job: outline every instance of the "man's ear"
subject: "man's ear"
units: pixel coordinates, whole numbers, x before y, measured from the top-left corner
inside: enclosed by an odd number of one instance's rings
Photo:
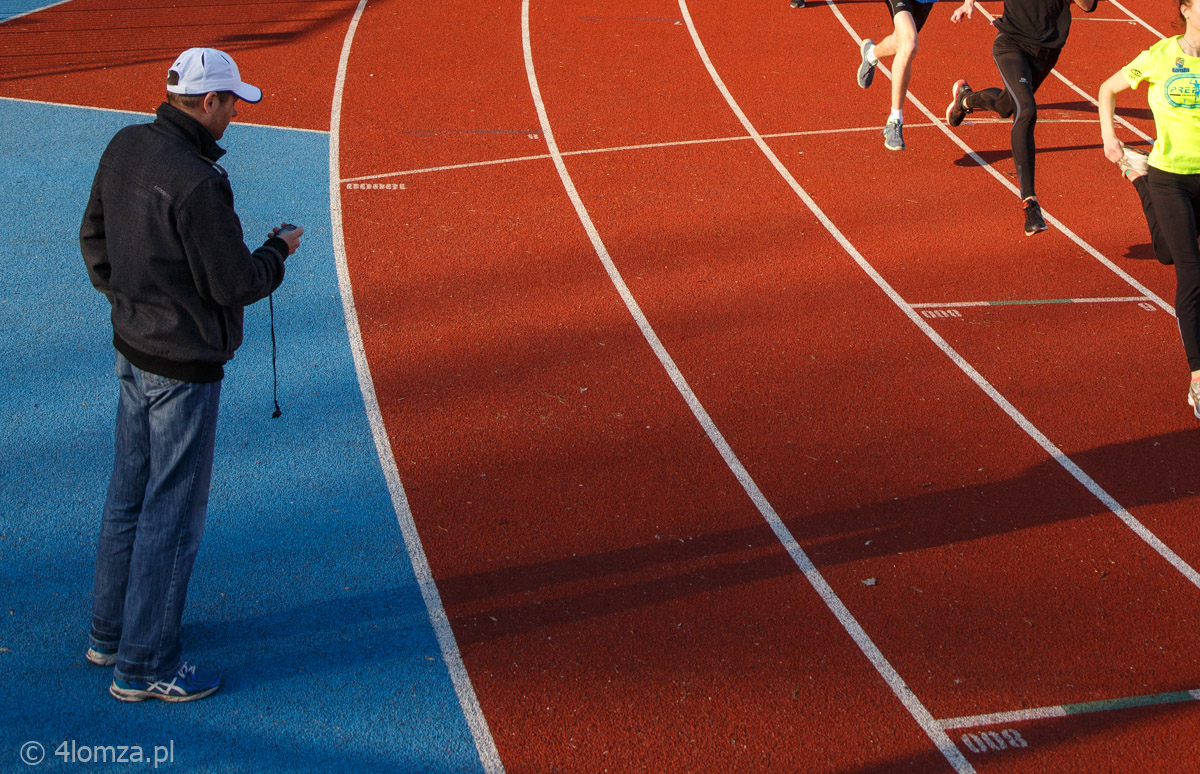
[[[214,91],[211,91],[206,94],[202,104],[205,113],[208,114],[214,113],[221,105],[221,95]]]

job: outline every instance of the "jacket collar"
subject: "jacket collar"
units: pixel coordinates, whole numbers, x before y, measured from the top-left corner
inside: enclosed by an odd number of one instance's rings
[[[155,125],[183,139],[195,147],[200,154],[211,162],[216,162],[227,152],[218,145],[210,132],[194,118],[185,112],[163,101],[157,109]]]

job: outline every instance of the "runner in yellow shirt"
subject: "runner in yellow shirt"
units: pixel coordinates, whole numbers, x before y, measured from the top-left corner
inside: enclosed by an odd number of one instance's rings
[[[1156,43],[1103,83],[1099,91],[1099,115],[1105,156],[1121,166],[1137,187],[1141,174],[1130,162],[1133,157],[1116,136],[1114,122],[1116,95],[1145,81],[1148,85],[1147,100],[1155,120],[1157,134],[1144,182],[1150,203],[1143,197],[1144,208],[1159,261],[1174,263],[1177,281],[1175,311],[1191,374],[1187,401],[1200,419],[1200,247],[1197,236],[1200,219],[1200,9],[1195,0],[1184,0],[1178,6],[1185,33]],[[1159,254],[1165,248],[1167,256]]]

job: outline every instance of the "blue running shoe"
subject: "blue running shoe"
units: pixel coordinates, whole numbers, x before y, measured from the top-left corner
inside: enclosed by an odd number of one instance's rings
[[[196,666],[183,662],[174,677],[168,680],[147,683],[123,680],[115,677],[109,691],[117,699],[128,702],[136,702],[148,699],[157,699],[170,702],[183,702],[201,699],[217,691],[220,685],[220,676],[215,673],[197,672]]]
[[[85,658],[88,662],[97,666],[106,667],[113,666],[117,660],[117,648],[110,649],[102,646],[92,646],[87,650]]]

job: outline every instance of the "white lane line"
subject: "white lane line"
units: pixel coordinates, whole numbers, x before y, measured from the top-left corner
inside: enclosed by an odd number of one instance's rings
[[[367,181],[396,177],[417,175],[514,163],[520,163],[550,159],[549,153],[533,155],[379,173],[343,178],[341,182],[346,183]],[[572,151],[561,151],[564,157],[625,152],[652,149],[734,142],[747,142],[753,139],[748,136],[734,136],[730,137],[675,141]],[[857,132],[878,132],[880,127],[872,125],[868,127],[850,127],[816,130],[785,132],[762,135],[766,138],[772,139],[841,134]],[[1081,123],[1098,124],[1098,119],[1039,119],[1039,123]],[[968,124],[1009,123],[1008,119],[990,118],[978,118],[964,122]],[[937,122],[923,123],[905,124],[906,129],[938,127]]]
[[[915,309],[932,308],[1000,307],[1007,306],[1036,305],[1083,304],[1137,302],[1148,302],[1149,298],[1142,296],[1131,296],[1127,297],[1070,298],[1062,299],[1036,299],[991,301],[935,302],[913,303],[908,305]]]
[[[756,496],[756,504],[761,500],[760,510],[814,588],[909,713],[955,770],[960,773],[974,772],[974,768],[883,654],[813,564],[738,462],[740,479],[744,475]],[[828,219],[782,164],[741,109],[716,70],[698,34],[685,0],[679,0],[680,9],[697,51],[711,78],[733,112],[770,162],[841,245],[910,318],[933,338],[938,337],[864,259]]]
[[[697,49],[714,82],[734,112],[776,170],[849,255],[906,316],[1020,427],[1059,464],[1152,548],[1195,586],[1200,589],[1200,574],[1177,555],[1084,472],[1079,466],[1059,449],[988,381],[955,350],[899,295],[836,227],[795,179],[755,129],[724,84],[708,56],[691,20],[685,0],[678,0]],[[938,725],[921,706],[924,716],[922,727]],[[956,747],[952,751],[962,757]],[[945,736],[938,726],[937,733]]]
[[[1200,700],[1200,688],[1149,695],[1139,695],[1047,707],[1018,710],[946,719],[939,721],[944,729],[970,728],[1035,720],[1159,706]]]
[[[529,0],[522,0],[522,35],[527,77],[549,151],[568,196],[603,266],[643,335],[692,413],[771,529],[814,589],[868,659],[958,772],[974,772],[973,768],[903,681],[813,564],[738,458],[709,415],[662,343],[617,269],[573,183],[555,139],[537,81],[533,63],[529,30]],[[695,40],[695,35],[687,9],[681,0],[681,9]]]
[[[44,6],[15,14],[0,21],[0,25],[58,6],[71,1],[69,0],[59,0],[58,2],[54,2]]]
[[[153,112],[135,111],[120,109],[91,106],[40,100],[0,96],[0,102],[11,102],[94,111],[108,113],[132,115],[153,119],[155,115]],[[239,120],[234,126],[241,126],[325,135],[328,131],[277,125],[261,124]]]
[[[329,142],[331,230],[339,284],[350,345],[368,420],[399,525],[422,597],[465,718],[470,730],[484,770],[490,774],[500,774],[504,768],[464,663],[446,614],[414,521],[383,420],[364,348],[346,257],[340,187],[340,122],[345,79],[353,39],[367,1],[360,0],[346,34],[339,61],[332,102]]]
[[[1173,305],[1168,303],[1121,268],[1076,234],[1063,223],[1043,209],[1043,214],[1047,222],[1054,226],[1078,246],[1140,293],[1149,297],[1158,306],[1173,316],[1175,312]],[[1019,198],[1020,194],[1019,188],[1005,176],[984,160],[953,131],[910,92],[907,100],[930,119],[935,122],[946,136],[982,168]],[[861,43],[860,37],[841,12],[833,0],[824,0],[853,39]],[[880,64],[879,69],[891,78],[890,72]]]
[[[1094,107],[1098,109],[1098,100],[1067,78],[1056,68],[1051,71],[1059,81],[1086,100]],[[1152,142],[1153,138],[1136,127],[1121,115],[1114,115],[1114,120],[1147,142]],[[996,17],[984,9],[979,9],[992,24]],[[1120,21],[1127,21],[1132,24],[1134,20],[1117,20]],[[1088,17],[1080,17],[1085,19]]]
[[[1161,32],[1132,12],[1116,0],[1108,0],[1109,3],[1128,15],[1130,19],[1139,24],[1154,34],[1160,39],[1166,38]]]
[[[1200,589],[1200,574],[1140,522],[1057,447],[934,331],[866,262],[816,207],[815,203],[800,188],[764,142],[761,146],[809,206],[827,225],[847,250],[919,327],[1032,438],[1059,464],[1073,476],[1147,544],[1195,586]],[[1047,216],[1059,228],[1073,240],[1115,271],[1158,306],[1174,316],[1174,308],[1120,270],[1058,221]],[[942,131],[990,173],[1019,196],[1019,190],[1002,175],[987,164],[946,126],[939,122]],[[859,39],[855,31],[831,0],[826,0],[852,38]],[[935,117],[910,93],[908,98],[931,119]]]

